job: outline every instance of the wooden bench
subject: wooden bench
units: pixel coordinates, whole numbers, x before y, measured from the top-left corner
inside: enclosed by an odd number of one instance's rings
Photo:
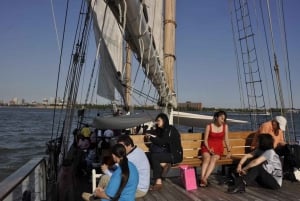
[[[230,165],[238,163],[242,156],[250,151],[250,146],[254,135],[252,131],[233,131],[229,133],[229,142],[231,147],[231,151],[232,157],[230,158],[226,158],[227,150],[224,145],[224,155],[218,160],[216,165]],[[188,165],[192,167],[200,167],[202,162],[201,157],[201,146],[200,146],[204,139],[204,133],[181,133],[181,140],[183,148],[183,161],[179,164],[177,164],[172,168],[177,167],[181,164]],[[147,142],[144,141],[144,135],[130,135],[136,145],[142,149],[146,152],[150,151],[149,150]]]

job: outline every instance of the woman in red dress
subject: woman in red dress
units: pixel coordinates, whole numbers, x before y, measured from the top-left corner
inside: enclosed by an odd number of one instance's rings
[[[228,134],[228,126],[226,123],[227,114],[223,111],[219,111],[215,113],[213,118],[213,122],[207,125],[205,130],[204,141],[201,146],[202,160],[201,176],[200,187],[206,187],[208,178],[214,169],[217,160],[220,159],[221,155],[223,155],[224,146],[223,145],[223,141],[225,141],[225,144],[227,148],[227,157],[230,157],[230,153],[231,149],[229,145]]]

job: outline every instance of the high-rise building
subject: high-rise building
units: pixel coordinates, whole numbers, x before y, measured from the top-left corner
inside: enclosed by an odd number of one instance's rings
[[[178,103],[178,108],[182,110],[202,110],[202,104],[201,102],[197,103],[194,103],[190,101],[188,101],[184,103]]]

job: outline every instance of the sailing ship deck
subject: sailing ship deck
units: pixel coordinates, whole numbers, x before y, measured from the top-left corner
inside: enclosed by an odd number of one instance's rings
[[[271,190],[267,189],[257,186],[250,186],[246,188],[246,193],[235,194],[231,194],[227,193],[227,186],[224,182],[224,178],[219,175],[215,174],[209,179],[210,185],[205,188],[200,188],[200,187],[196,190],[187,191],[183,188],[179,177],[175,177],[169,178],[165,180],[163,189],[160,191],[151,191],[143,198],[136,199],[139,201],[203,201],[214,201],[218,200],[227,201],[243,201],[262,200],[283,201],[281,200],[300,201],[300,182],[293,182],[285,180],[283,182],[283,187],[279,190]]]
[[[218,171],[214,172],[209,179],[209,186],[205,188],[198,187],[196,190],[186,191],[183,187],[180,177],[178,175],[178,171],[173,174],[171,170],[163,184],[163,189],[159,191],[149,191],[145,197],[137,199],[135,201],[214,201],[218,200],[227,201],[250,201],[254,200],[261,201],[267,200],[278,201],[284,200],[295,201],[300,201],[300,182],[292,182],[288,180],[283,180],[282,188],[278,190],[272,190],[263,188],[259,186],[248,186],[246,189],[246,193],[238,194],[230,194],[226,192],[228,187],[226,183],[229,180]],[[91,176],[88,174],[80,174],[76,176],[72,173],[72,169],[66,168],[59,186],[60,194],[56,194],[57,184],[53,183],[53,187],[49,182],[47,186],[47,200],[82,201],[81,196],[82,192],[91,192],[92,189],[91,184]],[[22,196],[22,189],[18,188],[18,184],[23,186],[22,180],[27,176],[31,177],[27,181],[32,180],[33,182],[37,172],[33,171],[36,166],[36,161],[32,160],[16,172],[0,183],[0,200],[20,200]],[[40,195],[38,193],[41,189],[37,190],[32,189],[32,192],[37,192],[32,195],[38,199]],[[6,193],[12,192],[12,194],[6,199]],[[17,188],[15,191],[9,191],[13,188]],[[34,187],[35,185],[30,186]]]
[[[180,177],[177,176],[173,177],[169,177],[164,181],[162,190],[158,191],[149,191],[146,196],[142,198],[136,199],[136,201],[215,201],[219,200],[226,201],[266,201],[264,200],[273,201],[280,201],[284,200],[295,201],[300,201],[300,182],[292,182],[288,180],[283,180],[282,188],[278,190],[274,190],[268,189],[253,185],[246,188],[246,193],[231,194],[227,193],[228,186],[225,182],[229,179],[223,176],[218,173],[213,173],[209,179],[209,186],[205,188],[198,188],[194,190],[186,191],[183,186]],[[76,200],[82,200],[79,191],[76,191],[75,194]],[[87,186],[82,183],[85,187],[85,190]]]

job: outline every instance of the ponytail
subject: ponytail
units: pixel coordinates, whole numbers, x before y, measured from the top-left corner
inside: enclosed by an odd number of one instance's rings
[[[129,175],[130,175],[128,163],[128,159],[126,155],[126,151],[125,147],[121,144],[116,144],[112,149],[112,153],[117,156],[120,160],[119,165],[121,169],[121,181],[120,185],[116,194],[112,199],[112,201],[117,201],[119,198],[128,181]]]

